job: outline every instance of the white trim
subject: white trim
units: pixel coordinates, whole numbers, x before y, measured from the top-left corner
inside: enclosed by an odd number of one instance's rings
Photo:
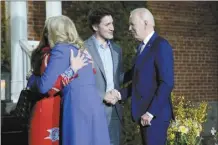
[[[62,2],[60,1],[46,1],[46,19],[52,16],[57,16],[62,15]]]
[[[47,67],[48,59],[48,54],[44,54],[46,55],[45,58],[45,62],[44,60],[45,69]]]
[[[60,90],[56,88],[52,87],[54,88],[51,88],[57,92],[61,91]]]
[[[39,45],[39,41],[28,40],[28,44],[34,49]]]
[[[26,68],[26,56],[24,52],[22,50],[20,45],[19,44],[19,40],[23,39],[27,41],[27,2],[25,1],[10,1],[10,19],[11,45],[11,99],[15,104],[18,100],[20,92],[25,86],[26,88],[26,72],[24,71]]]

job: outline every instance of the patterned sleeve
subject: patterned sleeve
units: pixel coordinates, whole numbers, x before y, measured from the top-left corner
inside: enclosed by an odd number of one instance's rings
[[[78,77],[78,73],[74,73],[72,69],[70,67],[66,70],[65,71],[65,72],[58,76],[58,77],[53,87],[52,88],[48,93],[49,95],[53,95],[60,91],[73,80]]]
[[[78,73],[74,73],[74,72],[71,68],[70,66],[65,72],[60,75],[62,76],[60,76],[62,81],[62,85],[65,86],[69,84],[72,80],[78,77]]]
[[[54,95],[60,91],[64,88],[64,86],[68,85],[71,81],[78,77],[78,75],[79,74],[75,73],[74,72],[71,68],[70,66],[69,68],[64,71],[61,75],[59,75],[55,83],[52,88],[48,91],[48,95],[51,96],[49,95]],[[41,71],[45,71],[42,69],[45,69],[48,63],[50,56],[48,53],[46,55],[45,53],[43,60],[43,65],[45,66],[42,66]]]

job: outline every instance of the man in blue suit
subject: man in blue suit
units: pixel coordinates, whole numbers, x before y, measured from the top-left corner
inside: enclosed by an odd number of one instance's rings
[[[172,109],[171,94],[174,85],[173,54],[172,48],[167,40],[159,36],[154,30],[155,23],[153,16],[149,10],[144,8],[137,8],[131,12],[129,22],[129,29],[135,39],[141,42],[137,48],[137,51],[132,70],[128,73],[126,73],[125,77],[128,80],[132,80],[132,85],[127,89],[120,90],[122,100],[126,99],[127,96],[131,96],[126,92],[131,92],[132,106],[132,116],[134,120],[139,123],[141,127],[141,131],[144,142],[145,145],[165,145],[166,141],[167,134],[167,130],[169,126],[170,120],[174,118]],[[115,98],[106,97],[105,100],[110,102]]]

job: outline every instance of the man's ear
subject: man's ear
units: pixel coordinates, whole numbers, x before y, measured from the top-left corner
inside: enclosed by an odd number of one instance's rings
[[[146,26],[148,25],[148,21],[146,20],[144,20],[145,27]]]
[[[98,30],[98,26],[96,25],[92,25],[93,30],[96,31]]]
[[[146,28],[148,24],[148,21],[146,20],[144,20],[144,27]]]

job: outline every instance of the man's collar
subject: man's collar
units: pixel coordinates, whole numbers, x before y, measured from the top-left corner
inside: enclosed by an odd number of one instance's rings
[[[155,32],[156,31],[152,31],[143,41],[145,45],[146,45],[151,38]]]
[[[103,44],[101,44],[99,40],[96,39],[95,35],[92,35],[93,38],[97,46],[101,47],[99,48],[104,48]],[[106,40],[107,46],[111,47],[111,45],[110,40]]]

